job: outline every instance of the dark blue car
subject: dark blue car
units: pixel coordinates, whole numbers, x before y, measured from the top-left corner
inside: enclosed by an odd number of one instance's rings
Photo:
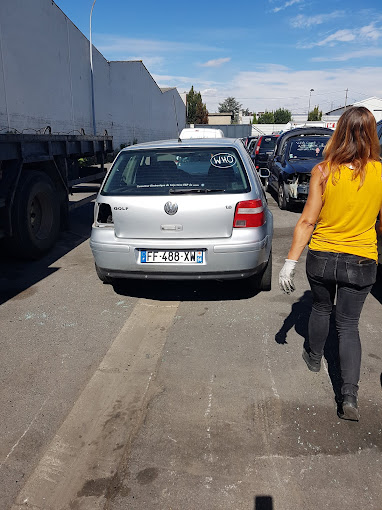
[[[292,203],[305,203],[308,195],[311,171],[316,164],[322,161],[323,157],[322,153],[325,146],[330,137],[333,133],[333,129],[318,127],[310,127],[308,128],[297,128],[286,132],[280,135],[276,142],[275,151],[268,161],[269,177],[265,179],[264,186],[267,189],[273,188],[277,192],[279,209],[287,209]]]

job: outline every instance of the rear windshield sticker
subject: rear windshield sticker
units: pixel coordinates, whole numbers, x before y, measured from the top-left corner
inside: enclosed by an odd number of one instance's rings
[[[220,153],[211,156],[210,162],[214,167],[221,168],[228,168],[233,166],[236,164],[236,160],[235,156],[229,153]]]

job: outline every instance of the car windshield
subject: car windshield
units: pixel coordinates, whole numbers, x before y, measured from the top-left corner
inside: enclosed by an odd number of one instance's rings
[[[303,138],[290,141],[288,146],[286,150],[287,158],[290,159],[318,159],[323,157],[322,152],[325,147],[329,137],[303,137]]]
[[[235,149],[218,147],[205,149],[199,148],[130,150],[121,152],[113,166],[101,192],[102,195],[168,195],[174,193],[242,193],[250,190],[248,178],[239,155]]]

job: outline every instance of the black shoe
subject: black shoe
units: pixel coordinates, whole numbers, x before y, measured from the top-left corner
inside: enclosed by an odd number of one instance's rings
[[[343,401],[337,413],[340,419],[355,421],[359,421],[359,414],[357,401],[357,397],[346,393],[343,397]]]
[[[310,371],[315,372],[319,372],[321,367],[321,361],[322,355],[316,355],[310,352],[308,353],[304,348],[303,350],[302,357],[306,363]]]

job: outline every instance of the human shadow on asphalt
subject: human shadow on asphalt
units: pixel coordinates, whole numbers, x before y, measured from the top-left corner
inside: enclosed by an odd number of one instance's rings
[[[91,232],[91,227],[93,220],[93,214],[94,204],[89,203],[70,212],[69,217],[69,225],[67,230],[60,233],[60,237],[51,251],[46,255],[40,259],[35,261],[28,261],[14,258],[5,254],[3,250],[0,250],[0,305],[13,298],[60,269],[59,267],[51,267],[55,262],[81,244],[89,239]]]
[[[294,328],[297,334],[301,336],[304,340],[303,345],[306,350],[309,346],[308,341],[308,327],[309,319],[312,307],[312,295],[311,291],[305,291],[299,300],[293,304],[290,314],[286,317],[280,329],[275,336],[275,341],[279,344],[287,344],[287,336],[289,331]],[[341,387],[342,383],[339,358],[339,346],[338,337],[335,325],[335,305],[331,315],[329,332],[324,349],[324,356],[327,362],[329,375],[337,402],[341,401]]]
[[[272,510],[274,509],[273,502],[273,498],[270,496],[256,496],[255,499],[255,503],[254,510]]]
[[[158,301],[213,301],[238,300],[251,299],[260,292],[251,287],[247,279],[218,281],[220,280],[211,280],[197,281],[193,280],[179,281],[170,281],[131,279],[117,280],[113,285],[114,291],[119,295],[140,298],[152,299]]]

